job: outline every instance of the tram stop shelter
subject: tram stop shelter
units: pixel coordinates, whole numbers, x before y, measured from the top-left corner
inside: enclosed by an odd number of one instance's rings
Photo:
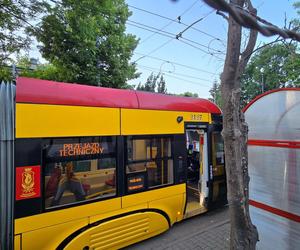
[[[285,88],[269,91],[259,96],[249,103],[244,109],[245,119],[249,126],[248,147],[249,172],[250,176],[250,211],[253,222],[257,227],[259,233],[260,241],[257,245],[258,249],[298,249],[300,245],[300,88]]]

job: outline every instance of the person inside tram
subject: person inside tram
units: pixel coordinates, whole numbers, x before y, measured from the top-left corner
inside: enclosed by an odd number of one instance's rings
[[[61,179],[62,175],[61,165],[60,163],[56,163],[51,175],[47,183],[46,190],[45,194],[46,198],[49,198],[55,195],[56,194],[60,179]]]
[[[195,182],[197,182],[199,179],[199,155],[200,157],[199,152],[195,151],[193,146],[191,143],[188,147],[187,161],[188,167],[187,175],[188,181]]]
[[[51,207],[52,206],[59,205],[59,204],[64,192],[68,190],[74,194],[76,201],[81,201],[85,199],[86,193],[81,182],[75,175],[73,169],[73,163],[69,161],[66,165],[66,171],[65,176],[61,177],[59,182],[58,185],[57,191],[52,201]]]

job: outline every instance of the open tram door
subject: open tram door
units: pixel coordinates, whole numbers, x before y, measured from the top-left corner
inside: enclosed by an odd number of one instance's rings
[[[185,213],[185,218],[190,217],[205,212],[209,209],[227,204],[227,193],[225,168],[224,149],[224,145],[222,135],[221,136],[222,127],[221,123],[209,124],[204,124],[186,123],[185,129],[187,156],[187,177],[186,181],[187,185],[187,198]]]
[[[187,159],[187,201],[185,213],[185,218],[187,218],[207,211],[207,206],[208,188],[207,184],[208,180],[208,142],[207,125],[201,124],[186,124],[186,129],[185,133],[186,137]]]
[[[225,164],[224,143],[223,138],[221,134],[222,128],[222,123],[216,123],[209,126],[209,135],[211,143],[210,149],[211,153],[210,152],[209,167],[209,180],[208,184],[209,188],[208,209],[221,206],[227,204],[227,192],[226,177]]]

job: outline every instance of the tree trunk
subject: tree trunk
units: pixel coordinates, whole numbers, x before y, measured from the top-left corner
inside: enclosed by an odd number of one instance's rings
[[[241,41],[241,26],[236,23],[230,15],[228,22],[229,22],[227,48],[226,58],[224,68],[221,79],[221,89],[223,104],[223,129],[222,134],[224,139],[225,151],[226,169],[229,207],[231,226],[230,249],[255,249],[258,238],[257,228],[251,222],[249,211],[249,183],[248,166],[247,143],[247,137],[248,129],[240,109],[240,77],[252,51],[255,45],[257,34],[251,32],[247,48],[243,54],[240,53]],[[232,3],[242,7],[244,4],[244,0],[231,0]]]

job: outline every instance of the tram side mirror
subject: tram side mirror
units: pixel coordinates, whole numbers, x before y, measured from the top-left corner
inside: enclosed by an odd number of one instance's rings
[[[178,116],[177,119],[177,123],[181,123],[183,120],[183,116]]]

